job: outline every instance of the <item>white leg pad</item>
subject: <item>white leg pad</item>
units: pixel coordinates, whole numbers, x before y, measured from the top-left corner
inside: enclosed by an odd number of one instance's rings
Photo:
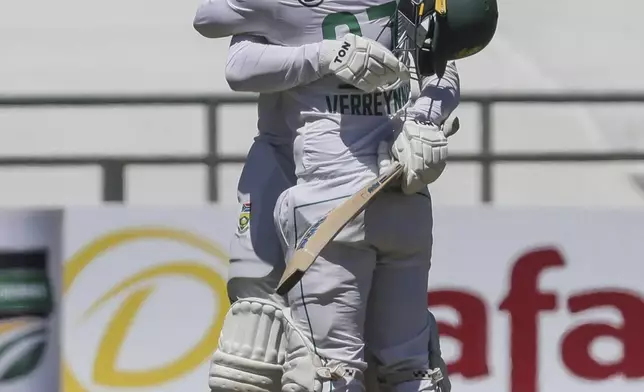
[[[227,392],[231,391],[246,392],[277,392],[281,390],[282,365],[284,361],[284,313],[280,306],[269,300],[257,298],[244,298],[233,303],[225,318],[217,350],[213,356],[210,370],[209,383],[212,392]]]
[[[289,311],[285,310],[285,326],[286,354],[284,365],[284,373],[282,379],[282,392],[355,392],[364,391],[362,371],[332,360],[326,360],[318,356],[313,345],[306,336],[295,326],[290,317]]]

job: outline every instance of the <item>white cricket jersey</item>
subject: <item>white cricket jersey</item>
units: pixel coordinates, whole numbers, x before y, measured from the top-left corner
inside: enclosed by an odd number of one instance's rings
[[[317,57],[320,47],[319,43],[308,44],[292,47],[288,47],[268,44],[265,38],[245,34],[232,37],[226,69],[226,79],[233,90],[238,91],[266,93],[271,92],[281,92],[298,86],[307,85],[320,78]],[[420,96],[408,110],[407,117],[440,124],[448,117],[458,104],[460,99],[460,82],[456,65],[453,61],[448,63],[444,75],[441,79],[435,75],[422,78],[422,88]]]
[[[387,116],[397,111],[407,102],[409,86],[387,93],[364,93],[350,86],[343,86],[339,80],[332,76],[316,79],[319,52],[315,50],[302,50],[298,53],[305,58],[299,62],[309,65],[301,76],[310,78],[313,82],[292,88],[281,93],[282,114],[288,128],[297,131],[294,151],[300,177],[327,177],[341,171],[348,173],[352,172],[373,171],[376,166],[376,153],[378,142],[393,133],[394,125]],[[396,0],[207,0],[200,9],[195,20],[195,28],[205,36],[214,37],[230,34],[251,34],[263,37],[271,44],[288,47],[303,47],[313,49],[324,39],[340,39],[349,32],[377,40],[387,47],[391,47],[391,33],[386,26],[396,7]]]
[[[258,117],[257,127],[258,131],[258,138],[275,145],[291,144],[295,135],[294,130],[288,128],[282,114],[281,94],[275,92],[289,88],[285,84],[294,83],[291,87],[298,84],[303,75],[299,74],[288,76],[284,75],[284,59],[288,54],[276,57],[279,63],[274,63],[275,57],[263,56],[268,51],[263,38],[244,35],[233,37],[229,50],[229,56],[226,68],[226,79],[233,90],[238,91],[259,92],[257,109]],[[272,46],[273,49],[278,49],[282,51],[296,48],[291,48]],[[261,68],[257,66],[258,62],[265,63]]]
[[[258,98],[257,110],[258,118],[257,124],[258,134],[257,138],[260,138],[274,145],[278,145],[291,144],[295,135],[292,129],[287,126],[281,113],[282,112],[281,95],[278,93],[261,93]]]

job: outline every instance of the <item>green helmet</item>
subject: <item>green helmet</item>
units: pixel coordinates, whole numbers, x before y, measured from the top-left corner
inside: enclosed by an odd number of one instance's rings
[[[435,73],[442,76],[448,61],[464,58],[478,53],[489,44],[495,34],[498,20],[498,8],[496,0],[399,0],[397,17],[398,21],[397,30],[397,49],[401,49],[402,39],[407,41],[407,50],[416,49],[416,59],[417,72],[421,75],[430,75]]]

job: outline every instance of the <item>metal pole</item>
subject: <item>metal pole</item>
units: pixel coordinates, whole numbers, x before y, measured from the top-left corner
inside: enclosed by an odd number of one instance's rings
[[[481,101],[481,124],[482,128],[481,139],[481,152],[482,156],[481,167],[481,199],[482,203],[487,204],[491,203],[493,199],[493,183],[492,162],[491,158],[492,154],[492,102],[488,101]]]
[[[122,162],[112,161],[102,162],[103,176],[103,201],[110,202],[124,202],[124,176],[125,164]]]
[[[210,102],[207,106],[207,143],[208,149],[207,153],[208,157],[213,163],[208,165],[207,172],[208,200],[215,203],[218,199],[218,163],[216,163],[215,159],[218,155],[217,138],[217,117],[218,103],[214,102]]]

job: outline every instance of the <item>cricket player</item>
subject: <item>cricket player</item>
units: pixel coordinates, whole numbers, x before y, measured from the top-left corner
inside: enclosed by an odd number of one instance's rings
[[[369,279],[360,280],[360,275],[377,274],[378,270],[386,271],[386,274],[405,278],[397,282],[382,282],[374,281],[391,293],[392,283],[398,283],[394,286],[403,289],[406,278],[415,278],[418,283],[418,271],[422,277],[424,273],[424,283],[422,284],[422,296],[413,299],[422,298],[422,308],[416,307],[415,310],[426,309],[425,296],[427,275],[425,271],[429,268],[429,251],[432,248],[427,246],[427,238],[431,238],[431,221],[428,230],[422,231],[407,242],[400,235],[398,240],[385,239],[388,230],[382,230],[379,234],[377,229],[374,236],[368,232],[369,227],[378,228],[377,219],[386,220],[386,217],[379,218],[376,216],[376,222],[368,225],[366,223],[367,233],[361,231],[360,227],[344,234],[344,239],[332,244],[331,248],[337,252],[337,259],[333,261],[336,254],[327,260],[332,268],[334,264],[347,267],[343,260],[350,253],[361,264],[356,271],[350,271],[349,282],[343,282],[346,277],[340,273],[337,277],[342,278],[336,281],[334,276],[327,280],[331,287],[324,283],[310,291],[307,298],[322,299],[325,295],[327,303],[318,300],[318,305],[336,306],[340,313],[355,306],[358,310],[344,319],[342,314],[337,317],[333,313],[326,323],[328,328],[317,339],[312,328],[307,330],[304,320],[304,313],[306,313],[306,323],[313,326],[325,325],[323,318],[330,313],[318,310],[311,311],[319,320],[311,322],[304,301],[305,296],[291,298],[295,306],[292,319],[282,312],[275,304],[264,301],[242,301],[234,304],[229,315],[231,317],[237,315],[245,317],[246,321],[253,319],[246,316],[256,315],[260,321],[257,325],[269,326],[266,330],[270,332],[262,339],[250,339],[250,344],[244,345],[241,341],[235,342],[232,338],[232,350],[228,346],[224,360],[232,360],[229,352],[237,350],[243,354],[250,354],[251,359],[269,358],[269,363],[279,363],[282,343],[286,345],[286,373],[283,381],[286,383],[285,390],[319,390],[319,388],[333,388],[341,391],[344,387],[347,391],[362,387],[361,375],[365,368],[362,349],[363,334],[361,324],[364,324],[364,308],[360,302],[366,300],[369,288],[365,291],[365,284]],[[336,44],[323,41],[316,54],[316,45],[304,44],[298,45],[298,42],[279,42],[279,39],[272,38],[279,45],[293,45],[286,48],[299,48],[299,54],[304,57],[298,57],[298,51],[291,51],[291,57],[288,56],[279,61],[279,56],[272,57],[283,64],[303,64],[302,67],[288,66],[286,70],[292,70],[290,80],[287,72],[286,77],[276,79],[285,83],[294,83],[294,88],[270,101],[273,104],[284,104],[284,101],[291,101],[290,105],[297,104],[298,100],[293,98],[308,97],[313,99],[310,102],[300,102],[315,110],[301,110],[302,118],[307,118],[314,123],[321,123],[322,128],[313,127],[313,148],[318,144],[315,139],[327,132],[331,138],[322,137],[321,142],[331,142],[324,146],[330,147],[330,151],[314,150],[312,158],[309,150],[310,163],[314,163],[313,170],[306,169],[304,159],[307,156],[306,145],[299,151],[297,138],[295,151],[298,165],[298,179],[301,182],[282,196],[282,204],[287,207],[277,209],[278,215],[283,211],[290,211],[293,200],[296,207],[304,204],[299,202],[298,197],[304,195],[302,199],[320,199],[320,196],[327,197],[322,199],[322,203],[331,202],[331,207],[323,207],[322,210],[310,209],[308,217],[305,212],[289,221],[290,216],[278,219],[287,245],[292,245],[290,231],[301,221],[300,226],[312,223],[321,211],[332,207],[333,203],[356,190],[354,188],[378,171],[378,162],[376,162],[376,149],[372,147],[382,144],[379,142],[386,138],[386,133],[391,133],[392,126],[385,114],[391,114],[392,110],[398,110],[402,105],[401,97],[405,90],[390,92],[388,96],[386,92],[373,92],[377,88],[397,80],[406,79],[404,64],[397,64],[384,47],[379,46],[375,41],[363,40],[354,34],[345,37],[344,46],[347,42],[360,45],[374,58],[374,63],[368,62],[362,66],[373,66],[371,77],[353,78],[351,75],[338,75],[343,70],[339,68],[334,71],[327,63],[334,53],[336,58],[341,51]],[[416,328],[416,332],[409,334],[406,331],[396,331],[392,334],[385,331],[384,325],[374,329],[374,347],[378,348],[376,355],[383,371],[381,379],[396,390],[428,390],[434,387],[434,380],[427,377],[427,342],[431,323],[427,320],[426,312],[417,313],[409,319],[414,322],[406,329],[410,331]],[[345,126],[336,127],[337,120],[343,121],[347,117],[348,123],[346,129],[355,133],[346,135],[350,143],[344,147],[358,147],[356,152],[363,152],[353,155],[359,159],[347,159],[340,154],[342,163],[353,164],[355,167],[348,166],[348,170],[336,170],[340,175],[330,187],[322,186],[328,175],[323,170],[319,170],[329,164],[336,163],[333,155],[340,145],[334,142],[334,138],[339,138],[344,143],[341,132]],[[244,375],[236,374],[237,379],[232,381],[244,384],[246,382],[255,385],[257,388],[265,387],[266,389],[242,389],[242,390],[270,390],[270,384],[275,384],[274,376],[268,368],[253,373],[252,369],[248,369],[250,381],[243,380]],[[416,109],[415,120],[432,121],[431,116],[434,111],[431,104],[435,102],[425,90],[428,84],[423,82],[423,95],[416,104],[424,101],[430,105],[415,105],[412,109]],[[258,72],[255,78],[245,76],[234,83],[248,79],[260,84],[252,89],[254,91],[269,91],[270,89],[283,89],[284,86],[270,87],[270,80],[279,75],[279,66],[264,75],[272,76],[262,82],[262,71]],[[406,192],[413,194],[413,187],[423,188],[429,181],[423,177],[422,172],[415,172],[410,175],[409,170],[402,185]],[[373,307],[374,323],[393,320],[380,314],[394,308],[388,306],[386,298],[378,298],[376,294]],[[306,144],[306,134],[309,130],[303,128],[302,123],[306,123],[306,120],[298,120],[288,115],[289,106],[282,107],[286,113],[287,127],[298,129],[298,138],[303,138]],[[430,206],[426,196],[421,195],[411,202],[417,204],[418,209],[412,208],[407,210],[422,214],[424,207],[427,217],[430,217]],[[357,293],[357,298],[340,298],[339,302],[332,294],[337,288],[332,285],[348,283],[351,289],[342,291],[345,293]],[[389,255],[390,260],[362,251],[374,246],[368,242],[373,241],[373,244],[380,246],[384,255]],[[365,134],[359,123],[363,121],[373,126],[375,134],[381,134],[380,140]],[[356,93],[355,89],[352,94],[346,94],[346,87],[336,85],[339,80],[373,94]],[[287,338],[284,343],[278,337],[282,319],[287,319]],[[390,194],[388,197],[393,204],[401,204],[395,200],[403,196],[400,194]],[[402,150],[397,147],[394,153],[398,160],[405,156],[404,148]],[[392,209],[386,203],[379,208],[386,216]],[[266,343],[278,343],[274,350],[265,350]],[[334,82],[324,81],[324,76],[335,73]],[[243,340],[244,332],[230,330],[230,336],[235,334]],[[240,220],[240,232],[246,230],[247,220]],[[261,44],[247,42],[244,45],[261,49]],[[402,260],[395,259],[402,247],[405,254]],[[266,53],[276,54],[276,46],[267,50]],[[248,209],[245,206],[242,215],[255,207],[248,205]],[[343,332],[357,332],[351,336],[342,336]],[[418,350],[413,347],[424,343],[424,349]],[[433,126],[432,132],[440,134],[442,131]],[[324,52],[324,43],[327,45],[326,50],[331,50],[331,55]],[[326,107],[320,103],[320,96],[326,101]],[[243,63],[233,69],[244,70]],[[360,177],[358,181],[347,179],[348,177]],[[438,118],[434,120],[436,125],[443,122]],[[404,309],[399,311],[401,316],[406,317]],[[369,219],[368,214],[362,219],[365,223]],[[406,248],[409,245],[416,245],[416,249]],[[270,34],[263,37],[268,43]],[[394,146],[406,145],[398,143],[398,137]],[[319,351],[315,341],[320,340]],[[240,369],[230,362],[231,368]],[[231,53],[234,54],[235,45],[231,47]],[[335,336],[329,336],[338,331],[341,333]],[[376,8],[388,3],[376,4]],[[261,64],[255,57],[255,65]],[[333,269],[321,268],[333,273]],[[222,336],[228,334],[225,327]],[[383,66],[390,71],[382,72]],[[222,338],[224,346],[229,343]],[[371,7],[371,16],[376,15]],[[260,99],[260,120],[262,103]],[[431,169],[439,174],[441,170]],[[310,4],[304,8],[314,8]],[[373,117],[383,117],[385,121]],[[364,116],[360,119],[351,117]],[[362,105],[362,109],[354,106]],[[333,194],[341,194],[336,198]],[[413,164],[406,165],[413,168]],[[415,300],[410,302],[421,303]],[[343,102],[349,100],[350,104]],[[327,116],[318,115],[325,113]],[[297,194],[297,191],[305,193]],[[295,198],[291,192],[295,192]],[[368,76],[369,72],[363,74]]]
[[[261,92],[259,103],[259,134],[249,152],[245,166],[240,178],[238,196],[241,205],[240,220],[231,248],[228,291],[232,302],[253,297],[269,299],[284,307],[283,298],[273,293],[283,269],[284,256],[275,233],[272,218],[264,212],[273,209],[278,194],[295,184],[292,156],[292,131],[284,132],[285,124],[279,129],[279,94],[268,94],[272,91],[291,88],[297,81],[288,81],[289,75],[299,75],[305,71],[302,62],[289,62],[289,59],[300,58],[292,54],[302,49],[270,45],[262,38],[250,36],[236,36],[232,39],[226,71],[227,81],[234,90]],[[441,115],[441,107],[446,103],[450,112],[458,103],[458,85],[443,83],[434,89],[432,119],[438,119]],[[221,347],[213,359],[211,384],[213,392],[229,386],[230,363],[219,363],[224,355]],[[440,349],[436,327],[431,330],[434,335],[430,342],[430,362],[433,367],[440,367],[445,377],[441,382],[443,392],[449,392],[450,387]],[[280,363],[274,362],[264,366],[281,375]],[[274,377],[278,382],[271,390],[280,391],[279,377]],[[306,83],[311,79],[305,77],[300,79]],[[222,334],[222,341],[230,337]],[[431,321],[435,326],[435,320],[431,314]],[[452,63],[449,68],[456,69]]]

